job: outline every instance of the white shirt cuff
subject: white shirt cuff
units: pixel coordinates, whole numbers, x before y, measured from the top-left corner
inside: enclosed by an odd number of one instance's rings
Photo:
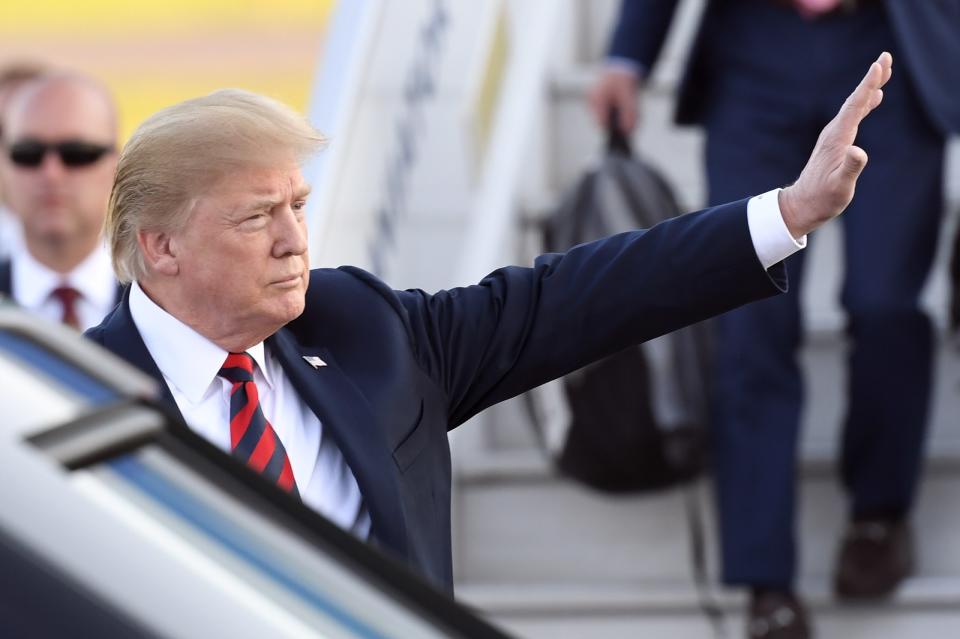
[[[779,188],[749,199],[747,208],[748,227],[756,253],[764,269],[768,269],[798,251],[806,247],[807,243],[806,235],[798,239],[794,238],[789,231],[783,219],[778,200]]]

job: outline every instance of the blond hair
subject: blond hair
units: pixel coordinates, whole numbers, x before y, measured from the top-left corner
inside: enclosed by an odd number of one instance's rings
[[[184,229],[196,200],[219,179],[237,169],[273,166],[291,158],[300,163],[319,149],[325,141],[322,135],[295,111],[273,99],[239,89],[225,89],[171,106],[156,113],[139,126],[121,151],[105,224],[105,230],[117,278],[123,283],[142,278],[147,272],[137,239],[139,231],[175,232]]]

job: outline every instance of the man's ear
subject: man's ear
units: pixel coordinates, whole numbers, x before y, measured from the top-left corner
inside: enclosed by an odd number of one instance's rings
[[[179,272],[179,265],[176,244],[170,234],[163,232],[142,230],[138,232],[137,239],[140,249],[149,271],[166,276],[176,276]]]

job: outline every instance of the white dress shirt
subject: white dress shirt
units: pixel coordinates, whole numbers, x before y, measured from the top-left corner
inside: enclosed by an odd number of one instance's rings
[[[12,277],[11,281],[12,297],[21,307],[59,323],[64,315],[61,302],[50,294],[60,286],[68,286],[77,290],[80,294],[76,302],[76,309],[81,331],[97,325],[116,305],[117,285],[110,258],[104,246],[99,246],[73,270],[65,275],[55,272],[36,260],[28,250],[24,242],[15,248],[11,257]]]
[[[361,539],[369,537],[371,522],[355,478],[335,443],[324,435],[320,420],[299,396],[277,360],[262,342],[246,351],[255,361],[254,380],[258,388],[262,410],[286,450],[302,501]],[[228,353],[165,311],[148,297],[135,281],[130,290],[130,310],[134,322],[171,392],[184,419],[193,430],[223,450],[230,452],[230,400],[231,382],[217,375]]]

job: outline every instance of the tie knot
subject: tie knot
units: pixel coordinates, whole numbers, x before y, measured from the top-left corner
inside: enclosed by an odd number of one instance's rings
[[[54,289],[51,293],[51,297],[55,298],[65,305],[71,305],[81,296],[78,290],[70,286],[61,286]]]
[[[218,374],[219,375],[234,383],[248,382],[253,380],[253,370],[254,360],[248,353],[229,353],[223,365]]]
[[[55,288],[49,295],[60,303],[62,311],[61,321],[65,324],[79,330],[81,327],[76,302],[81,296],[79,290],[67,285]]]

